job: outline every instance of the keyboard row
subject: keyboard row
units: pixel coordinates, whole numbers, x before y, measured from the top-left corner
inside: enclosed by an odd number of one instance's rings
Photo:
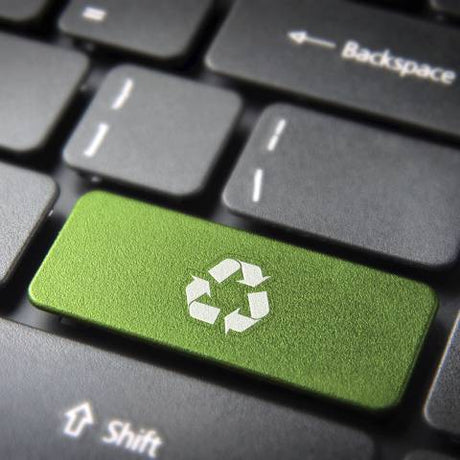
[[[270,460],[279,458],[321,460],[372,460],[378,457],[373,441],[366,433],[307,413],[298,407],[285,406],[266,400],[263,405],[255,397],[157,366],[152,366],[36,330],[0,319],[0,360],[9,369],[2,378],[2,410],[9,415],[2,441],[2,452],[14,452],[15,458],[54,458],[65,452],[65,459],[114,459],[141,458],[181,459],[242,458]],[[454,460],[448,456],[426,451],[416,451],[407,454],[403,460]],[[143,403],[134,405],[127,395],[133,395]],[[35,408],[25,413],[17,408]],[[34,374],[34,379],[21,377]]]
[[[292,106],[278,104],[267,108],[259,120],[223,193],[224,202],[234,213],[311,237],[393,258],[415,266],[433,269],[450,267],[457,261],[460,242],[460,158],[456,149],[365,124]],[[233,92],[132,65],[121,65],[109,72],[64,149],[64,160],[69,166],[86,175],[179,199],[190,198],[204,191],[243,109],[240,98]],[[34,146],[43,145],[62,115],[85,72],[87,61],[83,55],[3,34],[0,38],[0,55],[4,56],[0,74],[1,118],[6,121],[0,126],[0,146],[22,156]]]
[[[331,106],[351,109],[365,115],[424,130],[459,140],[460,125],[457,110],[460,100],[459,78],[460,30],[344,0],[327,0],[328,6],[314,0],[296,1],[261,0],[249,1],[241,0],[234,5],[206,55],[205,61],[210,69],[229,78]],[[99,8],[84,0],[73,0],[59,19],[60,30],[74,38],[169,63],[185,60],[212,8],[211,0],[196,0],[193,4],[186,0],[137,1],[107,0]],[[29,78],[36,78],[33,71]],[[336,13],[332,19],[330,10]],[[67,74],[65,66],[61,73]]]
[[[80,199],[30,286],[29,295],[35,305],[50,312],[84,321],[150,342],[178,350],[285,385],[372,411],[389,409],[400,402],[437,308],[436,295],[424,285],[392,275],[136,201],[103,192],[93,192]],[[57,194],[54,182],[45,175],[0,163],[0,202],[2,246],[0,257],[3,280],[11,274],[20,256],[53,206]],[[458,375],[460,359],[460,315],[426,403],[425,416],[430,425],[453,436],[459,436],[460,392]]]

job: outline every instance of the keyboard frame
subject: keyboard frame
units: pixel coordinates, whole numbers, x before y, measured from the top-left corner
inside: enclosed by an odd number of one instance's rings
[[[398,127],[329,106],[299,100],[294,97],[244,85],[213,74],[204,67],[203,58],[233,1],[220,0],[200,37],[190,63],[182,69],[172,69],[162,64],[138,56],[100,49],[71,39],[59,32],[56,25],[63,6],[56,3],[48,10],[42,24],[31,29],[0,23],[0,30],[53,44],[62,48],[80,49],[90,56],[90,70],[81,89],[47,145],[29,159],[18,159],[0,151],[0,161],[35,169],[50,175],[59,183],[60,194],[52,215],[42,227],[23,256],[14,274],[2,291],[2,316],[61,336],[67,337],[157,366],[206,380],[219,387],[228,388],[258,397],[262,405],[267,400],[356,428],[367,433],[374,439],[380,459],[402,458],[412,450],[426,449],[455,456],[459,445],[429,427],[423,419],[423,406],[460,305],[460,261],[448,272],[430,272],[413,268],[332,244],[294,235],[282,229],[261,225],[233,215],[222,205],[221,196],[225,184],[237,160],[262,109],[271,103],[284,102],[345,117],[369,124],[419,137],[430,142],[459,146],[449,141],[403,126]],[[191,358],[160,347],[154,347],[98,329],[40,311],[31,305],[27,297],[27,287],[78,198],[86,192],[95,189],[103,189],[251,232],[425,282],[434,288],[439,295],[440,307],[401,405],[392,412],[378,417],[329,401],[264,382],[214,365]],[[120,63],[132,63],[186,77],[212,85],[235,89],[243,98],[243,114],[204,192],[195,198],[180,202],[161,196],[82,177],[63,164],[61,156],[67,139],[94,95],[108,69]]]

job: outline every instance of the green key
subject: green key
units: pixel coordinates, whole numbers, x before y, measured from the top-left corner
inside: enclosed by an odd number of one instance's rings
[[[436,297],[432,290],[423,284],[328,256],[133,200],[102,192],[92,192],[80,199],[32,282],[29,291],[32,302],[45,310],[86,321],[225,365],[303,390],[373,410],[384,409],[396,405],[401,398],[437,307]]]

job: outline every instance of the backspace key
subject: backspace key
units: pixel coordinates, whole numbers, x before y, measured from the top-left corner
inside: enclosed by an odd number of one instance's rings
[[[458,112],[460,101],[460,34],[453,30],[371,7],[335,0],[317,2],[313,0],[299,1],[254,0],[250,2],[240,1],[235,7],[207,55],[207,65],[218,73],[322,102],[346,107],[372,115],[450,136],[459,137],[460,123]]]

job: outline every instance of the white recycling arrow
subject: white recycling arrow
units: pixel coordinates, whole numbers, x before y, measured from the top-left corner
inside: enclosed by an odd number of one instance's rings
[[[236,309],[231,313],[226,316],[224,320],[225,326],[225,335],[231,330],[237,332],[243,332],[255,325],[258,321],[257,319],[253,319],[249,317],[239,314],[240,309]]]
[[[269,304],[267,292],[263,291],[264,292],[249,293],[248,296],[250,312],[253,319],[260,319],[266,316],[269,312]]]
[[[240,283],[251,287],[255,287],[271,277],[268,276],[263,277],[262,271],[259,266],[240,261],[242,271],[243,275],[243,279],[238,281]]]
[[[248,296],[249,304],[251,315],[250,317],[239,314],[240,309],[237,309],[225,317],[225,331],[226,335],[230,330],[237,332],[243,332],[256,324],[261,319],[269,313],[269,305],[267,291],[261,291],[263,292],[249,293]]]
[[[195,301],[204,295],[210,296],[211,294],[209,282],[200,278],[193,276],[193,281],[188,284],[186,288],[186,294],[189,311],[190,316],[196,319],[210,324],[214,324],[220,312],[219,308]]]
[[[193,276],[193,281],[187,285],[186,290],[187,304],[190,305],[194,301],[201,297],[202,295],[206,295],[210,296],[211,292],[209,282],[200,278]]]
[[[221,283],[227,279],[232,275],[237,272],[240,268],[240,263],[235,260],[231,259],[225,259],[209,270],[209,274],[219,283]]]
[[[220,312],[219,308],[195,301],[189,305],[189,310],[190,316],[196,319],[210,324],[214,324],[218,317]]]

